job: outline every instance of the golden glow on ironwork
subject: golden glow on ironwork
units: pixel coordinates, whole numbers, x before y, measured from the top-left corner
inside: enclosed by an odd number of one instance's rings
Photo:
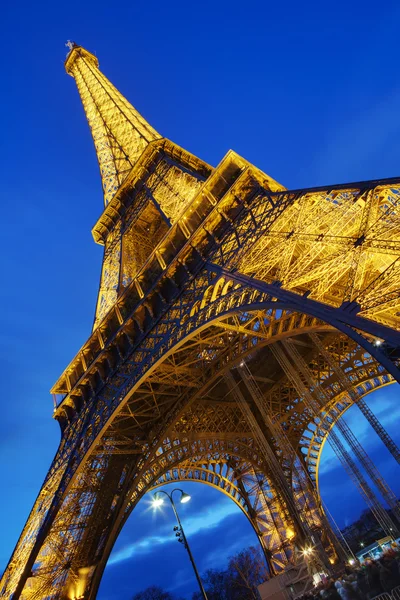
[[[95,56],[81,47],[74,44],[66,60],[66,70],[75,79],[93,138],[103,184],[105,210],[94,230],[95,239],[105,245],[105,249],[99,294],[96,311],[95,329],[116,302],[119,295],[143,266],[170,225],[177,221],[186,206],[200,189],[205,178],[202,170],[211,171],[208,166],[159,135],[99,70],[98,60]],[[122,233],[120,224],[114,224],[116,217],[120,218],[126,196],[132,193],[144,178],[146,187],[136,201],[147,203],[140,215],[127,230]],[[190,168],[184,168],[175,160],[184,156]],[[184,222],[187,216],[181,216],[181,226],[185,228]]]
[[[289,528],[286,531],[286,535],[288,539],[292,539],[295,535],[295,533],[293,529]]]
[[[301,293],[307,292],[311,297],[339,307],[344,301],[356,301],[361,307],[361,314],[397,328],[400,324],[399,316],[400,300],[397,291],[400,274],[400,212],[400,185],[379,185],[374,189],[360,194],[359,189],[350,186],[346,189],[317,191],[303,194],[292,203],[272,225],[268,233],[260,238],[245,256],[239,268],[243,273],[256,274],[257,278],[269,281],[279,280],[285,288]]]
[[[75,79],[90,128],[95,146],[104,190],[104,201],[106,205],[110,202],[149,143],[161,137],[144,119],[100,71],[97,58],[92,54],[80,46],[74,46],[68,55],[65,66],[68,73]]]
[[[75,582],[70,585],[68,597],[72,600],[79,600],[84,598],[85,589],[88,579],[88,577],[93,570],[93,568],[88,567],[84,568],[79,568],[78,575]]]
[[[372,356],[400,326],[400,254],[400,180],[290,191],[230,150],[215,169],[157,133],[100,72],[96,56],[72,43],[65,68],[75,79],[94,141],[104,189],[105,208],[92,231],[95,241],[105,247],[93,332],[52,388],[55,400],[54,415],[63,430],[60,446],[1,582],[3,596],[39,600],[45,597],[94,598],[110,550],[128,515],[143,495],[169,482],[198,481],[216,488],[231,498],[253,524],[273,574],[281,571],[296,560],[296,548],[301,548],[309,562],[337,563],[342,552],[321,509],[318,486],[320,452],[331,428],[354,402],[398,461],[400,450],[361,399],[369,391],[391,383],[394,377]],[[331,311],[341,315],[358,314],[380,330],[363,333],[374,349],[369,353],[350,336],[338,330]],[[345,427],[343,431],[390,502],[391,492]],[[232,278],[232,274],[272,285],[266,291]],[[322,543],[310,546],[311,532],[317,532]],[[373,495],[368,497],[379,517],[381,508]],[[278,290],[290,294],[290,302],[279,298]],[[308,298],[318,306],[319,313],[309,310]]]

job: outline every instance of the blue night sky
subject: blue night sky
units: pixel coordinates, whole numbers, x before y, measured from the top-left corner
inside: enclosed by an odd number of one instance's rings
[[[2,138],[0,149],[2,172],[2,220],[0,350],[3,375],[1,379],[0,463],[1,479],[0,510],[0,571],[5,567],[59,442],[59,426],[51,419],[52,405],[48,390],[88,336],[92,325],[103,249],[93,243],[90,231],[102,209],[102,191],[92,141],[73,80],[65,74],[63,63],[66,53],[65,42],[69,37],[98,55],[101,69],[158,131],[215,166],[230,147],[289,188],[395,176],[399,174],[400,138],[400,85],[398,77],[398,28],[400,5],[394,2],[364,3],[360,1],[313,2],[182,2],[104,1],[30,2],[23,0],[3,8],[1,68]],[[196,587],[184,549],[172,539],[172,513],[149,511],[146,497],[135,510],[116,544],[98,596],[103,600],[129,599],[136,590],[159,582],[183,597]],[[194,499],[181,510],[200,569],[223,566],[228,555],[256,541],[250,525],[236,507],[220,493],[202,485],[186,485]],[[340,466],[326,446],[321,467],[321,494],[341,526],[352,521],[364,507]],[[368,427],[359,420],[356,407],[348,412],[348,420],[398,494],[400,490],[394,462]],[[367,400],[399,443],[400,412],[395,385],[372,394]]]

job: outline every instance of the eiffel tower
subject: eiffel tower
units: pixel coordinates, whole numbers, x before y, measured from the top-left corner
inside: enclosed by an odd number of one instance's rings
[[[99,70],[97,57],[72,42],[65,64],[67,73],[75,79],[94,141],[104,190],[104,210],[92,231],[95,242],[104,245],[102,272],[92,333],[51,389],[55,400],[54,416],[62,430],[61,442],[1,582],[1,599],[94,599],[113,544],[136,504],[147,492],[167,482],[199,481],[225,492],[252,522],[273,577],[295,561],[300,551],[312,544],[326,570],[346,557],[321,500],[318,485],[319,460],[324,442],[328,440],[386,534],[397,532],[398,500],[341,415],[355,403],[399,463],[400,451],[366,403],[363,396],[375,389],[400,380],[399,362],[400,332],[400,178],[304,189],[288,190],[230,149],[215,169],[156,132]],[[370,482],[376,486],[392,510],[389,517]]]

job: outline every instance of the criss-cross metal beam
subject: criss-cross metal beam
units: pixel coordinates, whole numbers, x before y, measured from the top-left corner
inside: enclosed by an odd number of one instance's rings
[[[296,558],[295,550],[307,534],[318,536],[322,555],[336,560],[340,553],[319,509],[321,501],[313,488],[321,446],[332,425],[356,397],[333,380],[331,364],[312,364],[315,349],[308,336],[315,333],[339,355],[343,353],[355,386],[373,387],[399,380],[400,298],[398,287],[400,248],[400,178],[289,191],[231,150],[215,168],[159,135],[101,72],[96,56],[71,42],[65,69],[75,79],[92,134],[103,182],[105,207],[93,230],[94,240],[105,247],[93,331],[54,385],[54,418],[61,424],[62,440],[0,584],[0,595],[8,600],[77,597],[94,600],[109,553],[128,516],[145,493],[190,460],[237,467],[237,487],[246,496],[265,549],[271,552],[271,567],[276,573]],[[300,375],[285,372],[274,351],[289,338],[305,365]],[[246,382],[234,371],[244,361],[251,373]],[[309,429],[313,415],[321,420],[315,436]],[[311,380],[321,389],[317,406],[311,389]],[[356,355],[363,349],[371,358],[358,365]],[[284,447],[293,449],[293,455],[281,459]],[[300,449],[306,449],[305,462],[301,462]]]

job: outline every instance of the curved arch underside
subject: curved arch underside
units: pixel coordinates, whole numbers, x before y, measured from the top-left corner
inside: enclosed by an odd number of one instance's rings
[[[220,455],[211,460],[208,456],[185,461],[175,468],[170,469],[158,478],[151,490],[168,483],[189,481],[202,483],[219,490],[229,497],[242,511],[251,523],[263,549],[272,575],[282,570],[288,563],[292,557],[292,550],[290,546],[290,538],[294,534],[281,509],[267,476],[249,461],[238,456]]]
[[[211,484],[228,493],[250,519],[268,559],[271,571],[278,572],[293,555],[294,526],[284,499],[274,485],[270,468],[246,420],[224,384],[223,374],[246,361],[263,395],[268,412],[275,421],[283,426],[297,455],[302,456],[312,478],[316,481],[320,451],[330,427],[321,426],[331,415],[336,419],[355,401],[341,387],[336,375],[313,346],[311,335],[317,333],[347,376],[360,397],[369,390],[391,383],[391,378],[373,358],[351,340],[318,319],[290,311],[272,308],[264,310],[237,311],[194,333],[151,372],[114,417],[68,494],[62,512],[65,526],[65,514],[70,515],[69,527],[73,529],[77,506],[96,504],[96,478],[99,485],[105,485],[99,474],[102,468],[109,479],[111,497],[91,512],[93,547],[98,544],[99,533],[93,525],[94,521],[105,524],[104,512],[110,513],[110,505],[114,507],[114,521],[104,540],[97,575],[93,584],[95,590],[113,544],[128,516],[144,493],[179,473],[189,478],[212,478]],[[324,406],[318,419],[310,414],[296,390],[279,367],[269,347],[290,339],[304,357],[330,398],[329,406]],[[314,526],[321,524],[314,508],[319,504],[318,495],[312,500],[302,488],[298,494],[307,509]],[[154,427],[154,438],[162,441],[158,446],[150,447],[139,433]],[[171,418],[161,438],[156,434],[160,416],[170,412]],[[65,555],[62,561],[58,560],[54,576],[63,576],[70,559]],[[228,460],[237,462],[241,476],[233,477],[234,462],[228,465]],[[147,446],[146,459],[138,466],[137,456],[142,457]],[[185,398],[176,411],[177,399],[181,397]],[[90,549],[90,543],[85,539],[85,546]],[[41,582],[37,574],[35,584]]]
[[[133,319],[130,293],[124,293],[100,324],[59,385],[66,395],[55,413],[63,428],[63,439],[18,545],[14,560],[25,565],[35,556],[22,596],[27,599],[46,597],[52,588],[77,597],[84,569],[89,581],[84,598],[94,598],[108,556],[124,522],[142,495],[179,469],[211,478],[214,463],[222,466],[215,478],[243,508],[256,529],[273,571],[283,567],[309,531],[334,562],[338,552],[324,525],[317,487],[319,455],[328,431],[348,407],[368,391],[392,382],[391,359],[370,344],[380,323],[392,341],[397,339],[399,298],[397,289],[399,233],[390,241],[379,236],[394,232],[394,223],[386,223],[400,192],[398,186],[302,193],[281,192],[280,204],[272,191],[263,189],[258,174],[243,170],[237,180],[248,186],[239,206],[235,192],[225,194],[203,230],[188,245],[178,261],[163,268],[166,285],[152,281],[143,303],[139,293]],[[312,377],[315,403],[312,407],[281,364],[291,348]],[[19,575],[11,569],[7,573],[4,589],[14,589]],[[246,413],[228,383],[227,374],[248,408]],[[268,286],[251,286],[248,276],[260,278]],[[242,365],[251,373],[248,382],[239,374]],[[218,265],[205,268],[201,253]],[[241,282],[234,279],[237,268],[248,277]],[[143,277],[130,287],[139,290],[146,283]],[[362,317],[352,319],[355,302]],[[220,276],[219,267],[231,269],[231,274]],[[277,431],[285,443],[285,451],[277,442]],[[321,313],[319,302],[324,302],[326,311]],[[186,240],[192,234],[188,221]]]

